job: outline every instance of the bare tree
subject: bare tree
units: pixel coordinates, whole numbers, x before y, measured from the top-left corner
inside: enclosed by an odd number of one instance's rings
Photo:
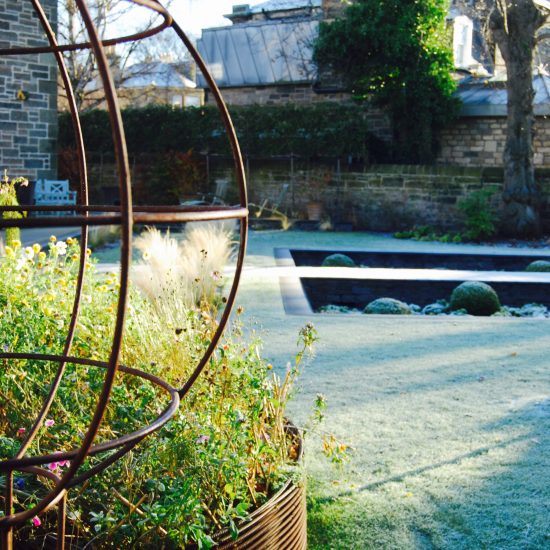
[[[121,34],[127,34],[148,30],[159,21],[158,16],[152,12],[140,9],[141,17],[129,17],[130,12],[136,6],[127,0],[89,0],[88,5],[101,40],[105,40]],[[65,52],[65,60],[79,110],[91,110],[100,105],[104,99],[97,81],[98,76],[96,60],[90,49]],[[127,72],[129,66],[150,58],[153,40],[149,38],[148,42],[138,41],[125,44],[121,46],[108,48],[107,54],[117,87],[122,85],[125,79],[136,76],[135,71]],[[59,0],[59,12],[58,39],[60,43],[82,43],[88,40],[86,30],[78,10],[75,0]],[[66,95],[64,88],[60,86],[59,95],[62,108]],[[134,19],[138,22],[133,25],[127,24]]]
[[[488,25],[492,38],[500,50],[506,66],[508,102],[506,141],[503,160],[504,164],[504,188],[503,199],[505,204],[503,230],[505,234],[525,237],[540,234],[540,218],[541,190],[535,179],[533,138],[535,121],[533,103],[534,98],[533,81],[533,62],[538,32],[547,20],[547,16],[538,8],[536,0],[484,0],[489,10]]]

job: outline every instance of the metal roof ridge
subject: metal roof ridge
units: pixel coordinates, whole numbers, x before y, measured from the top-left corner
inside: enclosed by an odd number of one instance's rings
[[[322,17],[321,15],[316,15],[312,16],[307,16],[285,17],[262,20],[254,20],[228,25],[206,28],[201,30],[202,33],[216,31],[228,31],[232,29],[241,29],[245,27],[255,27],[276,25],[283,24],[290,24],[306,22],[310,21],[315,22],[321,21]]]

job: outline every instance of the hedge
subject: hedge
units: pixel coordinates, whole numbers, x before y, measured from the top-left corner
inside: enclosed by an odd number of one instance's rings
[[[294,154],[305,158],[350,156],[364,158],[369,151],[372,161],[373,153],[380,161],[380,154],[388,148],[369,132],[369,123],[365,107],[353,104],[347,105],[326,103],[308,106],[293,105],[232,107],[231,113],[244,155],[263,157]],[[126,108],[122,113],[129,153],[155,153],[167,151],[193,151],[214,154],[229,154],[229,145],[217,109],[213,107],[179,109],[161,105],[155,105],[142,108]],[[81,114],[81,121],[87,150],[95,152],[112,151],[112,140],[107,111],[94,110]],[[74,147],[74,140],[69,113],[61,113],[59,123],[59,145],[61,149]]]

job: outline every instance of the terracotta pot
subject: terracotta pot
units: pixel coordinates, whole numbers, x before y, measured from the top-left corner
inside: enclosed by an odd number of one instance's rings
[[[319,201],[311,201],[306,204],[306,208],[308,220],[313,221],[320,221],[322,213],[323,208],[323,204]]]

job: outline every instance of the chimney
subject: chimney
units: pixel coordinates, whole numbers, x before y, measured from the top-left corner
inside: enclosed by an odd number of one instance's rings
[[[350,3],[351,5],[351,0],[322,0],[323,19],[328,20],[333,19],[340,16]]]
[[[472,54],[473,38],[473,23],[471,19],[463,15],[459,15],[454,20],[453,44],[454,62],[456,68],[469,70],[475,61]]]

